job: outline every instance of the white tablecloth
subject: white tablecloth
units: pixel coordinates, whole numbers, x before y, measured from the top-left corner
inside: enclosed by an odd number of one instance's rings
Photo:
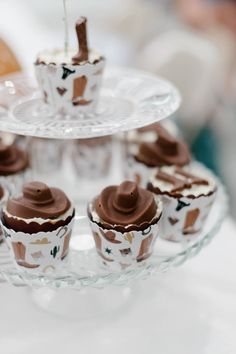
[[[182,266],[164,274],[140,283],[138,293],[134,294],[132,302],[120,312],[101,317],[83,320],[72,320],[60,318],[43,312],[31,302],[26,288],[15,288],[5,284],[0,285],[1,310],[0,315],[0,354],[7,354],[90,353],[117,354],[123,353],[136,354],[140,353],[158,354],[236,354],[236,338],[235,334],[236,318],[236,225],[230,218],[224,224],[220,232],[209,246],[196,257]]]

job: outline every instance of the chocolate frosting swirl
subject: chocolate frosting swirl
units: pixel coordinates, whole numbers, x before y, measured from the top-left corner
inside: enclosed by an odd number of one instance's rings
[[[139,225],[145,222],[149,222],[155,217],[157,209],[157,205],[154,199],[153,194],[146,190],[138,187],[136,183],[130,181],[126,181],[118,186],[110,186],[104,189],[100,195],[95,199],[94,206],[97,213],[101,220],[111,225],[121,225],[125,226],[132,225]]]
[[[39,182],[34,182],[26,183],[23,188],[23,195],[17,198],[13,198],[8,200],[7,207],[7,212],[14,216],[27,219],[35,218],[52,219],[57,218],[62,215],[70,208],[71,204],[69,200],[62,190],[55,188],[49,188],[46,184]]]
[[[7,145],[0,144],[0,175],[4,175],[5,176],[17,173],[18,172],[25,170],[29,163],[27,153],[15,146],[16,145],[11,145],[7,146]]]
[[[140,146],[138,155],[136,157],[137,160],[151,167],[170,165],[184,166],[190,162],[190,154],[187,145],[181,141],[172,136],[167,130],[160,125],[156,125],[155,130],[158,135],[157,141],[153,143],[143,142]]]

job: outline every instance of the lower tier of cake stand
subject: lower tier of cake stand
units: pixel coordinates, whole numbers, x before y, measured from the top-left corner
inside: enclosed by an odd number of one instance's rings
[[[39,288],[48,287],[55,290],[62,289],[69,289],[80,290],[88,287],[95,288],[104,288],[110,285],[119,285],[126,286],[135,280],[147,278],[159,272],[165,271],[173,267],[184,263],[187,259],[192,257],[199,253],[202,248],[208,244],[217,233],[225,217],[227,210],[227,197],[223,187],[219,182],[216,199],[205,225],[200,235],[196,236],[193,235],[190,240],[185,239],[183,242],[174,242],[165,240],[160,237],[157,238],[152,256],[148,260],[138,263],[136,268],[130,270],[127,268],[121,271],[112,271],[104,265],[102,265],[96,251],[93,239],[86,216],[76,216],[75,225],[70,244],[70,251],[68,259],[64,266],[58,272],[52,273],[30,273],[17,270],[14,266],[10,258],[9,250],[4,242],[0,245],[0,280],[6,280],[15,285],[28,285],[33,288]]]

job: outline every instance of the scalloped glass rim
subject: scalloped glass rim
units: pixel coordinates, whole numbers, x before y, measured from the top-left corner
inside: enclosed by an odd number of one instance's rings
[[[160,240],[160,244],[163,243],[166,250],[162,256],[156,246],[153,254],[148,261],[135,269],[118,272],[111,272],[102,269],[99,274],[94,274],[86,275],[73,272],[63,274],[41,275],[20,272],[11,266],[9,269],[9,253],[5,245],[0,247],[0,282],[5,280],[15,285],[29,285],[32,287],[41,287],[45,286],[56,289],[61,288],[65,288],[80,289],[87,286],[101,288],[110,285],[124,285],[136,279],[144,279],[159,272],[166,271],[171,268],[182,264],[190,258],[198,254],[213,238],[217,233],[226,216],[228,209],[228,197],[224,187],[218,180],[218,190],[216,200],[210,213],[206,226],[197,240],[181,244],[177,244],[169,241]],[[80,255],[77,250],[71,252],[77,252],[75,257],[79,257],[83,252],[87,252],[86,256],[90,262],[91,256],[96,257],[94,249],[88,251],[81,251]],[[169,252],[168,247],[175,249]]]
[[[145,126],[165,118],[172,114],[179,108],[181,101],[180,95],[178,91],[169,81],[149,73],[138,70],[126,68],[106,68],[98,106],[94,114],[79,114],[76,117],[68,114],[57,114],[53,113],[49,106],[43,103],[42,99],[37,97],[38,93],[30,97],[21,100],[11,107],[9,115],[2,115],[0,118],[0,129],[17,134],[49,138],[66,139],[88,138],[106,135],[114,134],[121,131],[125,131]]]

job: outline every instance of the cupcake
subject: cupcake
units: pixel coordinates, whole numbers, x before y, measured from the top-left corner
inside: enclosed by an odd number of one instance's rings
[[[126,156],[125,171],[126,178],[134,180],[143,187],[146,187],[150,174],[156,167],[169,166],[177,166],[182,167],[188,165],[190,161],[190,154],[187,145],[179,139],[169,133],[163,126],[158,123],[156,123],[145,130],[145,129],[138,135],[139,143],[129,143]],[[150,127],[152,131],[148,131]]]
[[[75,167],[77,173],[79,177],[89,179],[99,178],[107,176],[109,173],[111,168],[112,150],[112,136],[106,136],[104,137],[77,140],[73,143],[72,152],[72,160]]]
[[[8,182],[12,186],[11,193],[16,193],[20,191],[23,185],[30,177],[31,173],[29,167],[29,161],[27,153],[15,145],[6,145],[0,144],[0,183],[4,183]]]
[[[199,234],[205,223],[215,198],[217,187],[214,179],[208,170],[198,165],[187,170],[182,168],[173,166],[169,167],[163,167],[154,171],[151,176],[147,188],[158,196],[162,198],[163,206],[163,215],[161,225],[161,236],[165,239],[173,241],[180,241],[192,239],[194,237]]]
[[[51,106],[54,111],[63,113],[64,112],[76,113],[81,112],[90,112],[94,110],[97,104],[99,91],[101,84],[102,75],[105,64],[105,58],[93,49],[88,50],[87,42],[86,25],[87,19],[83,17],[76,22],[76,31],[78,39],[79,49],[78,54],[73,50],[63,51],[65,50],[58,50],[44,51],[38,55],[35,65],[35,69],[37,80],[45,102]]]
[[[10,198],[3,209],[1,221],[4,234],[12,255],[16,267],[22,270],[42,272],[49,272],[54,270],[62,265],[68,254],[70,240],[75,212],[74,208],[69,200],[63,191],[57,188],[49,188],[46,184],[39,182],[31,182],[23,186],[23,195],[16,198]]]
[[[118,186],[110,186],[104,189],[88,206],[88,215],[98,255],[103,264],[113,270],[120,270],[128,268],[132,268],[149,258],[152,252],[155,241],[159,232],[159,223],[162,213],[162,205],[159,199],[155,200],[153,194],[146,190],[139,187],[134,182],[126,181]]]

